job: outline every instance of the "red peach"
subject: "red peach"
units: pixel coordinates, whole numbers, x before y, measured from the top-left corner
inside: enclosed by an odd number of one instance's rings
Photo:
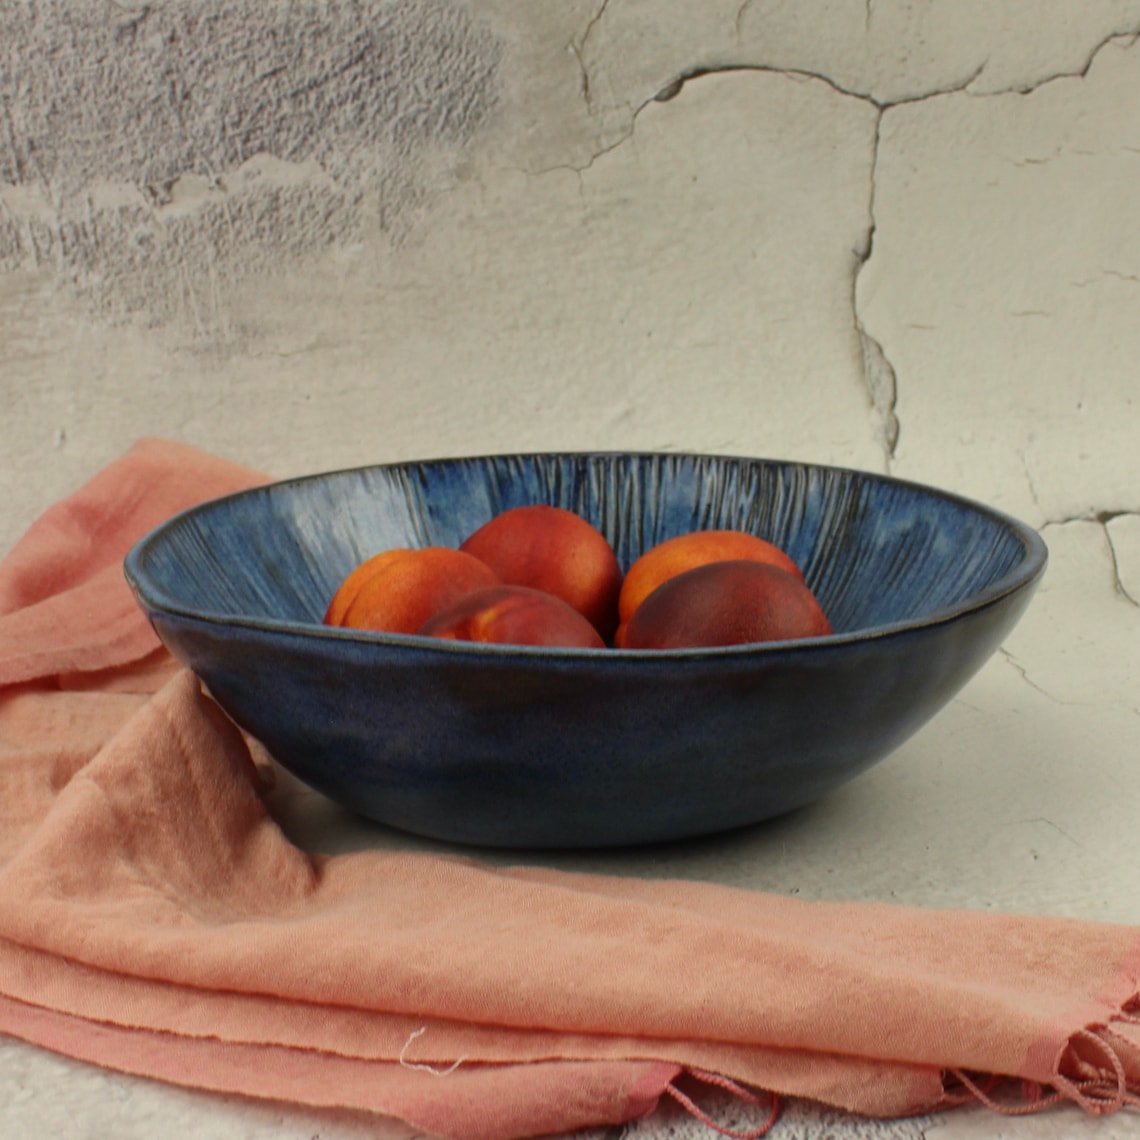
[[[414,633],[435,614],[475,591],[499,584],[499,579],[492,570],[473,556],[450,548],[430,547],[406,551],[402,556],[388,561],[366,579],[349,605],[340,623],[346,627],[398,633]]]
[[[558,647],[604,648],[604,643],[594,626],[580,613],[552,594],[525,587],[504,585],[488,588],[468,595],[433,617],[418,630],[421,635],[447,639],[487,643]]]
[[[803,581],[802,573],[794,561],[779,547],[748,533],[731,530],[710,530],[686,533],[656,544],[635,561],[626,574],[619,597],[619,618],[626,623],[641,603],[662,583],[681,573],[709,563],[733,560],[752,560],[777,566]]]
[[[791,573],[767,563],[741,559],[706,564],[670,578],[648,596],[624,627],[623,649],[664,649],[719,646],[814,637],[832,633],[831,626],[810,589]]]
[[[463,541],[459,549],[482,560],[495,571],[503,583],[527,587],[553,594],[586,617],[604,639],[610,637],[617,624],[617,600],[623,576],[615,554],[602,533],[580,516],[561,508],[543,505],[516,507],[497,515]]]
[[[408,548],[393,548],[379,553],[359,564],[347,575],[333,595],[323,620],[325,624],[340,625],[349,607],[362,587],[369,578],[387,565],[409,552]]]

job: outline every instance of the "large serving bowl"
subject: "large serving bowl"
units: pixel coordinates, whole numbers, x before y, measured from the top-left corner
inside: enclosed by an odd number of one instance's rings
[[[299,778],[355,812],[421,835],[481,845],[563,847],[633,844],[691,836],[764,820],[819,798],[887,755],[945,704],[998,646],[1022,613],[1047,562],[1044,544],[1031,528],[982,506],[936,490],[866,473],[797,463],[683,454],[548,454],[398,463],[289,480],[216,500],[176,516],[143,539],[126,559],[126,575],[165,645],[200,676],[221,706]],[[734,528],[754,533],[784,548],[800,566],[833,625],[834,635],[810,640],[671,651],[562,650],[474,644],[325,627],[320,620],[338,583],[359,561],[384,548],[455,545],[502,509],[542,502],[577,511],[607,534],[623,566],[664,538],[697,529]]]

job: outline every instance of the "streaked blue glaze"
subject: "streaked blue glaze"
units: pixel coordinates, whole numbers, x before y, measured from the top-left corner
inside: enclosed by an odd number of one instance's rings
[[[428,837],[485,845],[567,847],[631,844],[697,835],[770,818],[822,796],[888,754],[948,701],[1002,641],[1026,607],[1047,561],[1044,543],[1029,527],[978,504],[899,480],[846,470],[764,460],[669,454],[492,456],[380,466],[292,480],[217,500],[179,515],[142,540],[126,559],[127,577],[166,645],[202,677],[219,703],[302,780],[359,813]],[[319,623],[336,585],[364,557],[395,546],[455,545],[500,510],[535,501],[564,506],[595,522],[612,542],[624,567],[655,542],[689,530],[728,527],[751,531],[783,547],[799,564],[837,631],[831,638],[728,648],[647,653],[484,646],[330,629]]]

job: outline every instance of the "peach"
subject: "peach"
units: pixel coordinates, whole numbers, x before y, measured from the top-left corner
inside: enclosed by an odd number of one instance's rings
[[[450,548],[429,547],[404,551],[401,556],[390,559],[367,577],[348,606],[339,624],[346,627],[398,633],[414,633],[435,614],[475,591],[499,584],[499,579],[492,570],[473,556]]]
[[[480,559],[493,569],[504,584],[523,586],[552,594],[585,616],[605,640],[611,636],[617,624],[617,602],[622,580],[621,568],[613,551],[603,534],[582,517],[561,508],[543,505],[515,507],[497,515],[463,541],[459,549]]]
[[[638,558],[626,573],[619,597],[619,619],[626,623],[642,602],[663,582],[681,573],[712,562],[735,560],[752,560],[777,566],[803,581],[801,570],[781,548],[750,534],[732,530],[708,530],[687,533],[658,543]]]
[[[359,564],[347,575],[333,595],[323,620],[328,625],[339,625],[352,602],[368,578],[396,559],[408,553],[408,548],[393,548],[379,553]]]
[[[468,595],[432,618],[418,630],[421,635],[447,639],[489,643],[556,647],[605,648],[604,643],[596,629],[583,615],[552,594],[526,587],[505,585],[488,588]]]
[[[633,614],[623,630],[622,649],[665,649],[728,645],[823,636],[833,631],[811,590],[798,577],[770,563],[748,560],[733,560],[705,564],[672,577],[651,593]]]

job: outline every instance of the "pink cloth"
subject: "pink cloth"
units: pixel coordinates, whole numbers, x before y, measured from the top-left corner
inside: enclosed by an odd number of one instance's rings
[[[207,1089],[380,1112],[457,1140],[501,1140],[629,1119],[651,1109],[684,1072],[713,1072],[762,1090],[811,1098],[869,1115],[920,1113],[987,1091],[990,1076],[1021,1077],[1031,1098],[1063,1097],[1098,1113],[1140,1103],[1140,930],[1056,919],[801,901],[691,882],[655,882],[489,866],[464,858],[380,851],[323,858],[293,847],[266,808],[250,745],[158,644],[122,579],[119,562],[135,538],[176,510],[263,478],[180,445],[147,440],[37,522],[0,569],[0,1030],[104,1066]]]

